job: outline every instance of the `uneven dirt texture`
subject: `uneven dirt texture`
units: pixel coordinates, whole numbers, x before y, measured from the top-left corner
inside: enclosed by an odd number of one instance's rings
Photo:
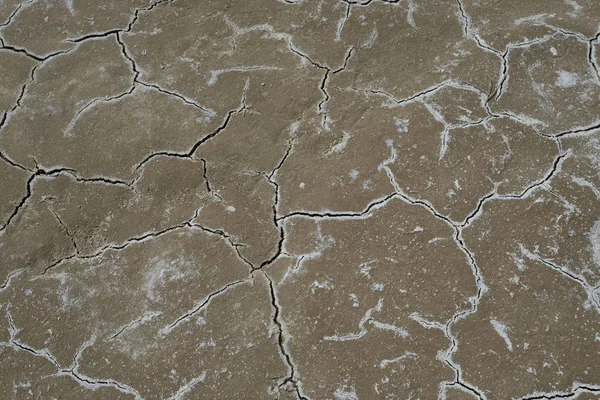
[[[323,399],[346,400],[393,399],[600,399],[600,0],[0,0],[0,399]]]

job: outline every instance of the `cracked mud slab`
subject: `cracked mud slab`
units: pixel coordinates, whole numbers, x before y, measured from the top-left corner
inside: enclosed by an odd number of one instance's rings
[[[222,1],[152,0],[90,2],[42,0],[0,2],[0,399],[447,399],[600,399],[600,3],[593,0],[226,0]]]

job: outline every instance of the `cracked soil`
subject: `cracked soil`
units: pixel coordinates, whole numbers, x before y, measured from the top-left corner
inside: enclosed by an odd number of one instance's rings
[[[600,0],[0,0],[0,399],[341,399],[599,399],[600,389]]]

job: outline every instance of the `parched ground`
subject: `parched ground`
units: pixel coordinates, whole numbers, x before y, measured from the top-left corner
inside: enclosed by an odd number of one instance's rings
[[[600,399],[600,0],[28,0],[0,0],[0,399],[361,399]]]

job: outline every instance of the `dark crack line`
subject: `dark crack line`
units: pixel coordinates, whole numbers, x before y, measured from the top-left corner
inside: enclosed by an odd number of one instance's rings
[[[386,202],[392,198],[398,196],[411,203],[426,207],[436,217],[452,225],[455,229],[455,238],[463,251],[467,254],[470,264],[478,270],[474,257],[465,244],[460,231],[454,222],[439,213],[429,204],[423,201],[411,199],[399,193],[394,193],[369,205],[364,211],[353,213],[314,213],[297,211],[278,218],[277,209],[279,198],[279,186],[272,178],[283,164],[290,153],[291,145],[279,164],[266,178],[275,186],[275,199],[273,207],[274,222],[278,227],[281,220],[296,216],[304,216],[314,218],[333,218],[360,217],[366,215],[375,207]],[[147,86],[176,97],[188,104],[207,112],[208,110],[176,93],[167,91],[157,86],[139,81],[138,77],[140,73],[133,58],[129,56],[120,36],[124,31],[130,31],[138,19],[141,12],[149,11],[165,1],[157,1],[147,8],[136,10],[127,30],[114,30],[101,33],[92,33],[69,41],[77,43],[90,39],[108,36],[114,34],[122,47],[124,56],[131,62],[134,73],[134,82]],[[292,359],[286,350],[280,309],[272,280],[265,274],[269,282],[271,299],[274,310],[273,322],[278,328],[278,341],[280,349],[290,369],[290,374],[280,385],[291,383],[294,387],[299,398],[306,399],[300,392]],[[244,107],[242,109],[230,110],[222,125],[210,134],[199,141],[186,153],[160,152],[150,155],[137,166],[136,171],[153,157],[159,155],[190,158],[195,153],[199,146],[225,129],[232,116],[242,111]],[[6,224],[1,228],[0,232],[4,230],[32,195],[32,186],[37,176],[51,176],[65,172],[71,174],[74,170],[63,168],[49,171],[37,169],[27,181],[27,194],[16,208]],[[320,112],[330,97],[326,89],[329,76],[343,70],[352,55],[353,48],[348,54],[341,69],[334,70],[319,64],[292,48],[291,50],[309,61],[316,67],[326,70],[320,88],[324,95],[324,100],[320,102],[318,107]],[[459,344],[450,331],[452,323],[476,311],[476,302],[482,297],[482,277],[476,275],[478,292],[472,309],[459,312],[446,327],[454,349]],[[212,298],[245,281],[241,280],[229,284],[208,296],[199,306],[173,323],[170,328],[174,327],[182,321],[200,311]],[[501,197],[514,198],[521,198],[531,191],[550,180],[567,154],[562,154],[555,160],[552,171],[540,182],[531,185],[519,195],[507,195]],[[61,370],[88,384],[116,386],[126,392],[131,389],[111,380],[91,380],[72,370]],[[600,389],[580,385],[571,394],[539,395],[523,398],[523,400],[565,398],[573,396],[579,391],[598,392]],[[508,76],[508,48],[502,56],[503,64],[502,78],[496,91],[491,95],[497,99],[501,96],[504,83]],[[136,241],[141,241],[151,236],[155,237],[172,230],[192,225],[188,222],[166,229],[155,234],[151,233],[140,237],[128,240],[121,249]],[[455,383],[481,398],[481,394],[461,381],[461,370],[450,361],[445,361],[454,369],[457,375]],[[495,196],[494,192],[480,199],[476,209],[466,219],[461,227],[468,225],[471,219],[475,217],[487,201]],[[281,254],[284,237],[283,227],[279,227],[281,237],[276,254],[273,258],[262,263],[259,268],[272,262]],[[600,123],[592,127],[560,133],[556,137],[600,129]],[[397,101],[399,104],[416,99],[438,89],[440,85],[406,99]],[[364,2],[349,0],[341,0],[348,4],[349,9],[351,5],[366,6],[377,0],[368,0]],[[244,246],[232,243],[230,237],[221,231],[201,227],[202,229],[226,237],[233,247]],[[48,58],[37,58],[23,49],[10,48],[4,45],[3,48],[23,53],[40,62]],[[84,181],[101,181],[105,183],[130,185],[120,181],[112,181],[105,178],[92,178]],[[464,12],[461,2],[457,0],[461,12],[465,20],[465,33],[469,34],[468,23],[469,19]],[[598,35],[590,42],[589,59],[600,78],[597,66],[592,61],[592,41],[598,39]],[[57,214],[52,211],[67,234],[73,240],[68,229]],[[206,176],[206,161],[203,158],[204,174],[208,191],[213,192]],[[35,350],[13,341],[18,347],[40,356]],[[0,153],[1,157],[13,166],[32,172],[20,165],[7,160]],[[384,3],[398,3],[402,0],[378,0]],[[19,104],[26,90],[24,86],[17,104]],[[0,124],[0,130],[7,117],[5,113]],[[110,245],[103,249],[119,249]],[[297,4],[289,0],[283,0],[288,3]],[[116,334],[116,338],[126,327]],[[486,48],[490,50],[499,53],[491,48]],[[20,6],[10,18],[19,10]],[[383,94],[376,91],[372,93]]]
[[[71,374],[76,378],[81,381],[91,385],[113,386],[113,385],[118,387],[123,391],[127,390],[125,387],[118,383],[112,380],[92,380],[87,378],[80,375],[76,372],[72,370],[70,370],[64,369],[60,371],[69,374]]]
[[[447,337],[451,342],[446,359],[447,364],[455,371],[456,377],[456,383],[472,392],[480,399],[486,398],[476,388],[464,380],[462,376],[462,368],[453,361],[453,356],[458,349],[459,344],[458,341],[452,332],[452,328],[454,323],[471,315],[477,312],[479,304],[486,290],[480,268],[477,263],[474,255],[466,245],[462,236],[462,228],[455,228],[455,241],[462,252],[467,256],[467,260],[474,276],[477,289],[475,297],[471,299],[471,307],[457,312],[447,323],[444,330]]]
[[[475,279],[475,283],[478,291],[471,301],[471,307],[467,309],[458,311],[445,325],[443,330],[450,343],[447,356],[444,361],[455,373],[455,383],[475,394],[480,400],[485,398],[476,388],[463,380],[462,375],[462,369],[452,360],[452,356],[456,351],[458,347],[458,342],[452,333],[452,326],[455,322],[468,316],[476,312],[480,301],[484,293],[484,288],[483,277],[474,256],[465,243],[462,237],[462,227],[457,224],[452,220],[436,211],[430,204],[421,200],[415,200],[400,192],[399,195],[402,199],[410,204],[422,206],[428,210],[433,216],[447,223],[454,231],[453,238],[459,249],[464,253],[467,258],[467,262]]]
[[[184,228],[199,229],[205,232],[219,236],[223,238],[233,247],[240,259],[246,263],[250,268],[250,270],[254,269],[253,265],[238,252],[240,247],[245,247],[247,245],[235,242],[231,236],[219,229],[210,229],[193,222],[192,221],[198,217],[199,208],[191,218],[184,222],[158,231],[149,232],[130,238],[119,244],[112,243],[104,246],[92,253],[84,255],[80,254],[73,254],[55,261],[44,269],[41,275],[45,275],[48,271],[62,263],[74,258],[82,260],[86,260],[95,258],[110,250],[120,251],[133,244],[143,242],[151,238],[153,239],[173,231]]]
[[[210,302],[213,298],[227,291],[231,288],[239,285],[246,282],[248,280],[238,280],[228,284],[216,291],[211,293],[202,300],[195,308],[181,316],[175,321],[160,331],[164,334],[167,334],[180,324],[185,320],[193,316],[197,313],[204,309]]]
[[[585,287],[589,287],[591,288],[589,284],[584,280],[570,271],[562,267],[560,267],[553,263],[543,258],[536,254],[532,253],[536,260],[549,267],[557,271],[566,276],[570,279],[576,282]]]
[[[550,35],[544,36],[544,37],[513,44],[514,43],[509,43],[503,53],[501,53],[496,50],[492,50],[501,57],[502,61],[502,70],[500,76],[500,80],[497,87],[490,95],[486,104],[486,108],[491,100],[497,101],[504,93],[505,86],[509,76],[509,58],[511,50],[521,48],[525,48],[535,44],[542,43],[554,37],[556,33]]]
[[[555,159],[551,168],[542,179],[526,187],[521,193],[515,194],[505,194],[501,195],[497,193],[497,187],[491,192],[479,199],[477,206],[465,219],[462,223],[451,222],[461,229],[468,227],[471,223],[482,211],[483,206],[489,201],[494,200],[518,200],[527,197],[530,193],[543,186],[553,179],[556,173],[558,173],[561,169],[562,164],[566,158],[570,156],[569,152],[563,154],[559,154]]]
[[[133,70],[134,74],[134,79],[133,77],[134,82],[136,82],[140,74],[140,72],[137,67],[137,65],[134,59],[128,52],[126,46],[121,37],[121,33],[117,33],[116,35],[116,39],[121,48],[123,56],[130,62],[132,70]]]
[[[150,11],[160,4],[174,1],[172,0],[160,0],[155,2],[148,7],[135,9],[132,19],[128,23],[126,28],[118,28],[100,32],[92,32],[75,38],[71,38],[65,39],[66,42],[73,43],[79,43],[90,39],[94,39],[107,37],[111,35],[118,35],[124,33],[129,33],[133,29],[133,25],[136,23],[139,18],[140,13]]]
[[[70,52],[74,48],[63,51],[59,51],[42,58],[32,55],[28,53],[24,50],[14,48],[10,46],[6,46],[3,41],[2,43],[3,47],[2,48],[26,54],[37,61],[38,63],[33,67],[31,71],[29,80],[24,83],[21,89],[21,91],[15,105],[12,109],[7,112],[5,112],[0,123],[0,132],[2,129],[9,120],[9,116],[13,113],[19,108],[24,97],[27,92],[27,88],[29,84],[35,82],[35,74],[38,68],[42,66],[49,59],[62,54],[66,54]]]
[[[550,24],[543,22],[545,23],[541,23],[541,25],[548,28],[554,32],[558,33],[564,36],[573,37],[577,39],[579,41],[583,43],[587,43],[594,40],[594,38],[590,39],[589,39],[584,35],[580,33],[572,31],[567,30]]]
[[[124,326],[118,331],[113,335],[106,339],[106,341],[111,341],[115,339],[119,336],[125,331],[139,325],[143,322],[154,319],[157,315],[150,315],[148,318],[147,313],[145,313],[137,319],[128,324]]]
[[[321,212],[295,211],[286,215],[277,218],[278,221],[284,220],[293,217],[300,216],[298,217],[320,218],[324,219],[345,218],[354,218],[361,217],[367,214],[374,208],[386,202],[395,197],[400,197],[399,193],[395,192],[375,201],[369,204],[363,211],[359,212]]]
[[[547,260],[536,253],[531,252],[523,246],[521,246],[521,251],[525,257],[529,258],[530,260],[534,260],[558,272],[563,275],[567,278],[575,282],[583,288],[588,296],[588,300],[595,306],[596,310],[600,313],[600,304],[594,295],[594,291],[598,288],[594,288],[583,276],[579,276],[568,269],[561,266],[557,265],[552,262]]]
[[[457,379],[456,381],[446,386],[449,387],[458,386],[467,391],[481,400],[485,399],[482,394],[473,388],[468,385],[464,384],[466,383],[461,382]],[[452,368],[450,364],[448,365]]]
[[[72,243],[76,255],[78,255],[79,251],[76,240],[75,239],[69,229],[65,224],[58,214],[53,209],[49,210],[51,211],[61,226],[64,230],[66,234],[70,239]]]
[[[371,87],[363,88],[351,86],[349,87],[344,87],[334,86],[335,89],[341,91],[349,91],[359,93],[368,96],[372,95],[384,97],[394,105],[403,105],[418,101],[428,105],[428,103],[421,99],[445,87],[450,87],[477,92],[479,94],[484,94],[488,97],[488,93],[483,91],[475,86],[462,82],[448,79],[401,99],[397,99],[394,95],[380,88],[375,88]],[[487,108],[489,116],[477,122],[458,125],[446,124],[449,129],[453,129],[462,127],[466,127],[483,123],[487,120],[493,118],[499,118],[498,114],[494,114]]]
[[[161,236],[174,230],[180,229],[190,225],[188,221],[156,232],[151,232],[135,237],[131,238],[120,244],[109,244],[102,247],[94,253],[83,255],[71,255],[54,262],[50,266],[46,267],[42,273],[43,276],[51,269],[68,260],[75,258],[83,260],[96,258],[109,250],[123,250],[132,244],[142,242],[149,238],[155,238]]]
[[[600,38],[600,32],[598,32],[594,37],[589,40],[588,47],[589,51],[588,52],[588,61],[594,70],[598,78],[599,81],[600,79],[600,68],[597,63],[597,61],[595,55],[595,47],[594,42],[597,42]]]
[[[92,259],[97,257],[109,250],[122,250],[135,243],[142,242],[150,238],[155,238],[163,235],[175,230],[193,226],[190,221],[196,217],[194,216],[189,220],[179,224],[154,232],[150,232],[128,239],[120,244],[116,244],[112,243],[104,246],[97,250],[96,252],[84,255],[71,255],[60,259],[47,266],[42,273],[43,276],[51,269],[68,260],[75,258],[82,260]]]
[[[290,144],[287,149],[286,152],[278,164],[268,176],[267,176],[269,180],[272,180],[275,175],[283,165],[289,156],[291,152],[293,147],[293,143],[290,143]]]
[[[462,3],[460,0],[456,0],[457,6],[458,4],[459,11],[464,22],[463,25],[463,31],[465,36],[469,36],[470,35],[469,28],[469,23],[470,19],[466,13]]]
[[[324,109],[326,103],[329,101],[330,97],[326,89],[328,78],[331,71],[327,69],[320,84],[319,88],[322,93],[323,99],[318,103],[317,108],[318,114],[323,115],[323,126],[326,126],[327,122],[327,115]]]
[[[191,158],[198,148],[200,146],[217,135],[226,128],[230,120],[233,115],[238,113],[242,110],[238,109],[232,110],[229,111],[223,123],[215,130],[198,141],[193,145],[191,149],[186,152],[179,152],[161,151],[151,154],[146,157],[136,166],[135,171],[139,170],[141,168],[148,162],[155,157],[161,156],[183,158]]]
[[[57,260],[52,263],[45,268],[41,275],[45,275],[53,268],[71,259],[87,260],[99,257],[107,251],[112,250],[119,251],[124,249],[133,244],[143,242],[149,239],[153,239],[176,230],[185,228],[200,229],[205,232],[220,236],[226,240],[234,249],[239,257],[243,261],[252,269],[252,264],[239,253],[238,247],[246,247],[246,245],[234,242],[231,236],[220,230],[207,228],[192,222],[198,215],[199,210],[196,210],[193,216],[185,222],[157,231],[149,232],[130,238],[119,244],[112,243],[108,244],[89,254],[73,254]]]
[[[87,40],[92,39],[104,38],[113,35],[117,35],[118,37],[118,34],[123,32],[125,30],[119,29],[108,30],[110,31],[100,32],[96,32],[90,33],[80,37],[68,39],[66,39],[67,42],[74,43],[79,43]]]
[[[369,89],[368,92],[376,95],[380,95],[386,97],[395,103],[399,105],[411,102],[427,95],[438,90],[439,89],[446,86],[448,82],[444,80],[444,82],[438,84],[432,87],[430,87],[422,91],[416,93],[406,98],[401,99],[397,99],[391,94],[383,90],[379,89]]]
[[[16,327],[10,311],[10,302],[6,308],[6,316],[8,321],[9,327],[9,339],[8,344],[13,346],[19,349],[30,353],[36,356],[41,357],[49,361],[58,368],[61,368],[58,362],[45,348],[43,351],[37,350],[27,345],[17,341],[16,337],[19,331]]]
[[[148,162],[154,158],[159,156],[183,158],[191,159],[192,157],[199,147],[226,129],[233,116],[243,112],[243,111],[247,109],[246,100],[246,92],[248,88],[248,80],[243,92],[241,104],[235,109],[229,111],[221,124],[214,130],[199,140],[186,152],[181,152],[161,151],[153,153],[147,156],[135,167],[134,171],[137,171],[141,168]]]
[[[127,187],[131,188],[130,183],[103,177],[84,178],[77,175],[77,171],[71,168],[59,167],[61,168],[45,169],[36,164],[36,170],[29,178],[26,183],[27,193],[19,202],[17,206],[16,206],[6,222],[0,228],[0,232],[4,231],[10,224],[20,211],[26,204],[33,194],[33,185],[37,178],[42,177],[55,177],[64,174],[68,175],[78,182],[95,183],[100,183]]]
[[[306,60],[307,61],[315,67],[319,69],[327,70],[331,70],[332,69],[328,67],[317,62],[313,60],[307,55],[299,51],[293,44],[290,40],[287,40],[287,42],[291,52]]]
[[[536,44],[542,43],[556,36],[556,31],[555,33],[539,38],[518,43],[509,43],[502,54],[496,50],[493,50],[502,58],[502,69],[498,86],[490,95],[486,104],[486,108],[492,100],[497,101],[500,99],[505,92],[505,87],[509,77],[509,58],[511,49],[526,48]]]
[[[42,57],[34,54],[23,48],[7,44],[2,40],[0,49],[3,49],[17,53],[23,54],[29,58],[34,60],[37,62],[44,62],[56,56],[70,52],[72,49],[58,51],[54,52]]]
[[[497,192],[496,187],[494,190],[483,197],[479,199],[478,203],[474,211],[471,212],[460,225],[462,227],[468,226],[473,218],[478,215],[481,209],[485,203],[489,200],[493,198],[497,195]]]
[[[175,97],[187,104],[196,108],[200,110],[204,113],[209,116],[214,116],[215,112],[203,106],[192,100],[190,100],[178,93],[166,90],[154,84],[144,82],[140,80],[136,77],[134,78],[135,82],[147,87],[153,88],[164,94],[170,95]]]
[[[117,100],[129,95],[133,93],[135,89],[135,80],[130,89],[125,92],[121,93],[117,95],[113,96],[98,98],[92,100],[80,109],[77,112],[69,124],[65,129],[66,134],[71,128],[80,115],[84,113],[89,109],[99,102],[109,102]]]
[[[278,182],[274,179],[278,171],[283,165],[291,153],[293,148],[294,143],[293,138],[288,146],[288,149],[276,167],[266,176],[268,181],[274,188],[274,201],[272,206],[273,222],[279,231],[279,238],[275,254],[268,259],[264,261],[257,267],[253,268],[255,270],[262,269],[262,268],[271,264],[282,254],[283,244],[285,241],[285,232],[284,227],[280,224],[278,216],[279,214],[279,202],[280,198],[279,191],[280,190]]]
[[[34,82],[36,69],[42,64],[40,63],[32,68],[29,79],[25,82],[21,88],[19,95],[14,105],[9,111],[4,113],[2,120],[0,122],[0,132],[2,129],[9,120],[9,116],[13,114],[20,106],[21,108],[21,103],[27,91],[27,86]]]
[[[81,384],[82,382],[93,387],[94,386],[99,386],[110,387],[114,388],[123,393],[133,395],[136,400],[142,400],[141,395],[134,389],[128,385],[124,385],[114,380],[110,379],[106,380],[90,378],[81,374],[73,369],[61,369],[58,371],[62,374],[69,376]],[[83,385],[84,387],[87,385]]]
[[[600,393],[600,387],[592,387],[592,385],[578,385],[572,392],[568,393],[542,394],[537,394],[525,396],[520,398],[520,400],[534,400],[549,399],[547,400],[556,399],[566,399],[570,398],[573,399],[577,396],[582,393]]]
[[[10,165],[14,167],[27,172],[33,173],[36,171],[31,170],[20,164],[14,161],[0,151],[0,159],[1,159]],[[2,125],[0,122],[0,130]]]
[[[445,83],[440,83],[440,84],[430,88],[424,90],[404,99],[396,100],[396,103],[401,104],[410,102],[417,99],[418,98],[423,97],[433,92],[434,92],[444,86],[445,86]]]
[[[346,55],[342,64],[340,67],[334,70],[331,70],[331,73],[334,75],[345,70],[347,67],[348,63],[350,59],[354,53],[355,50],[354,47],[351,47]]]
[[[569,157],[571,153],[568,152],[563,154],[558,155],[554,161],[552,168],[546,175],[543,179],[529,186],[525,189],[519,194],[515,195],[505,195],[497,196],[501,199],[521,199],[525,197],[534,190],[544,185],[548,182],[553,179],[554,175],[561,170],[561,166],[565,159]]]
[[[327,83],[330,76],[339,73],[346,69],[348,63],[354,52],[354,47],[351,46],[340,67],[334,69],[326,65],[321,64],[302,52],[300,52],[288,37],[286,41],[291,52],[303,59],[307,61],[317,69],[325,71],[319,86],[319,90],[321,91],[323,98],[317,105],[317,113],[322,116],[322,125],[325,129],[327,126],[327,114],[325,110],[325,104],[329,101],[330,97],[327,91]]]
[[[26,92],[27,85],[28,83],[32,83],[34,80],[34,73],[37,67],[37,66],[32,69],[30,81],[26,82],[25,83],[22,87],[20,93],[18,97],[15,106],[8,112],[10,113],[14,112],[17,108],[21,106],[21,102]],[[5,120],[9,117],[5,116],[4,120]]]
[[[502,62],[502,69],[500,75],[500,79],[498,85],[490,95],[487,101],[488,104],[493,98],[497,102],[503,94],[504,90],[504,86],[508,78],[508,69],[509,71],[508,58],[509,53],[508,49],[503,53],[501,54]]]
[[[0,23],[0,28],[3,28],[9,25],[14,17],[20,10],[23,6],[23,3],[20,3],[15,10],[11,13],[6,21],[2,23]]]
[[[173,1],[174,0],[158,0],[149,6],[149,7],[138,9],[134,12],[134,15],[127,27],[126,32],[130,32],[132,29],[134,24],[138,21],[140,13],[144,13],[148,12],[152,10],[159,5],[163,3],[169,3]]]
[[[1,48],[7,50],[24,54],[28,57],[37,61],[41,61],[44,59],[34,55],[29,52],[25,49],[19,48],[12,46],[6,44],[4,39],[0,34],[0,40]],[[6,21],[0,24],[0,29],[8,26],[16,15],[23,7],[24,3],[20,3],[17,8],[13,11]],[[32,1],[28,1],[26,4],[28,5],[32,3]]]
[[[18,270],[11,271],[8,275],[5,281],[1,286],[0,284],[0,292],[1,292],[8,288],[13,277],[17,276],[24,272],[24,269],[16,269]]]
[[[322,126],[327,129],[328,123],[327,124],[328,118],[327,113],[325,108],[327,103],[330,99],[330,96],[327,90],[328,83],[329,77],[345,70],[349,61],[352,56],[355,48],[351,47],[344,59],[342,65],[338,68],[334,70],[328,67],[313,62],[313,65],[320,69],[325,69],[325,74],[324,72],[323,78],[320,84],[320,91],[322,92],[323,98],[318,104],[317,107],[318,114],[322,115]]]
[[[78,174],[76,170],[72,169],[68,169],[67,173],[74,178],[77,182],[92,183],[104,183],[102,184],[124,187],[131,189],[133,188],[132,184],[128,182],[117,179],[104,177],[82,177]]]
[[[76,253],[65,257],[63,257],[53,262],[45,267],[41,274],[41,275],[45,275],[47,272],[66,261],[76,258],[85,258],[85,256],[77,255]]]
[[[262,269],[262,268],[271,264],[282,254],[283,244],[285,240],[285,234],[283,226],[280,225],[275,214],[276,210],[275,211],[276,206],[274,204],[273,208],[274,216],[275,223],[279,230],[279,239],[277,244],[277,248],[275,254],[268,259],[262,262],[259,267],[252,268],[255,270]]]
[[[386,4],[397,4],[403,1],[404,0],[367,0],[362,2],[359,0],[340,0],[343,2],[349,5],[356,6],[363,6],[365,7],[369,5],[374,2],[380,2]]]
[[[36,178],[41,175],[46,175],[41,172],[41,170],[37,170],[34,174],[29,177],[26,184],[27,193],[20,201],[9,216],[6,222],[0,228],[0,232],[3,232],[9,225],[19,212],[24,206],[31,196],[32,194],[32,185]]]
[[[22,350],[30,353],[38,357],[41,357],[51,361],[51,362],[55,364],[55,366],[58,366],[58,362],[51,356],[46,352],[41,352],[34,349],[11,338],[10,343],[12,344],[16,347]]]
[[[231,238],[230,240],[229,238],[230,243],[234,248],[239,258],[249,267],[251,271],[257,268],[246,258],[242,255],[239,249],[241,246],[241,248],[245,248],[248,246],[244,244],[234,243]]]
[[[192,228],[196,228],[208,233],[219,236],[226,240],[230,245],[236,252],[238,257],[249,267],[250,271],[253,271],[255,268],[253,264],[248,260],[240,254],[239,248],[245,248],[248,246],[242,243],[238,243],[234,241],[232,236],[220,229],[212,229],[192,222],[188,224]],[[198,217],[196,216],[194,219]]]
[[[208,175],[207,161],[203,158],[199,159],[202,161],[203,167],[203,175],[208,193],[216,197],[220,202],[224,202],[223,198],[219,195],[219,193],[212,188]]]
[[[488,45],[480,38],[478,34],[474,32],[471,26],[472,22],[470,17],[465,8],[461,0],[456,0],[460,15],[463,21],[463,26],[464,36],[468,38],[473,38],[477,46],[483,50],[494,54],[500,58],[502,62],[502,67],[497,85],[491,91],[486,102],[486,106],[493,99],[498,100],[503,92],[504,85],[508,77],[508,48],[503,52],[501,52]]]
[[[588,133],[600,129],[600,122],[588,127],[578,128],[571,130],[562,132],[555,135],[546,135],[549,137],[560,138],[565,136]]]
[[[201,157],[201,161],[203,165],[203,177],[205,181],[208,193],[216,195],[211,187],[209,180],[207,176],[207,163],[205,159]]]
[[[352,4],[346,3],[346,11],[344,16],[342,20],[338,24],[338,26],[336,32],[336,40],[341,40],[341,35],[344,27],[346,23],[349,19],[351,14]]]
[[[26,49],[6,44],[3,40],[1,49],[3,49],[11,51],[17,53],[23,54],[32,59],[38,62],[40,62],[45,60],[51,57],[51,55],[46,57],[40,57],[33,54],[26,50]]]
[[[278,344],[281,353],[284,357],[290,373],[277,385],[280,387],[284,386],[289,383],[293,386],[299,399],[304,400],[308,400],[308,398],[301,393],[299,381],[296,377],[296,371],[291,356],[286,349],[282,324],[280,320],[280,307],[278,303],[273,282],[269,276],[263,272],[269,283],[271,302],[274,312],[272,321],[277,326]]]
[[[461,0],[456,0],[461,16],[463,20],[463,27],[464,35],[468,37],[472,37],[475,41],[478,46],[484,50],[495,54],[501,56],[501,52],[484,43],[480,37],[476,33],[472,32],[471,23],[471,19],[465,9],[464,5]]]

